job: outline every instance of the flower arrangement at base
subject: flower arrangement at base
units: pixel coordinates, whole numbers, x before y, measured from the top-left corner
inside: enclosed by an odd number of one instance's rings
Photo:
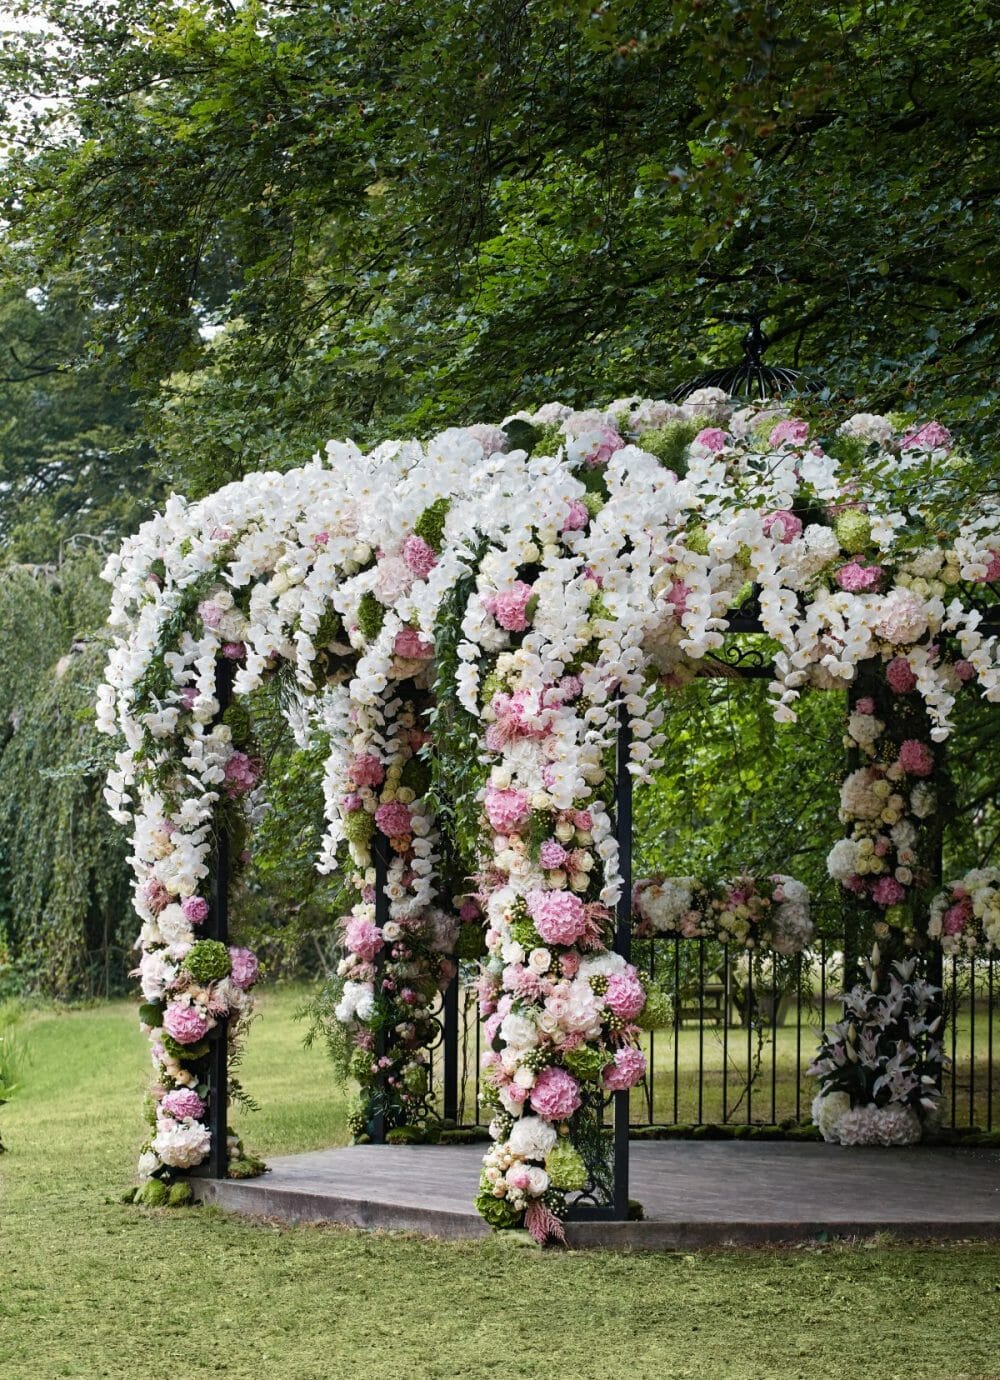
[[[784,873],[761,877],[743,875],[730,882],[711,883],[683,877],[657,877],[639,880],[633,887],[633,909],[640,922],[635,931],[639,937],[703,938],[752,950],[769,949],[789,957],[805,950],[814,935],[807,887]]]
[[[971,870],[936,896],[931,905],[927,934],[931,940],[939,942],[944,953],[950,956],[972,956],[1000,951],[1000,868],[984,868]]]
[[[944,1056],[940,1033],[942,1019],[939,990],[916,975],[917,958],[898,959],[884,965],[877,945],[865,967],[868,985],[857,985],[843,997],[844,1018],[823,1032],[820,1049],[808,1072],[819,1079],[820,1087],[812,1105],[812,1117],[827,1142],[845,1145],[907,1145],[921,1140],[924,1121],[938,1106]]]

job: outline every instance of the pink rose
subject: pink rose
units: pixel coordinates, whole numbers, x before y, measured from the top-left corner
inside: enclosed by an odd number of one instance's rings
[[[888,664],[886,668],[886,677],[890,687],[895,694],[907,694],[916,688],[917,679],[906,657],[895,657]]]
[[[191,1118],[198,1119],[203,1115],[206,1109],[206,1104],[193,1089],[179,1088],[170,1091],[165,1094],[160,1103],[160,1108],[177,1119]]]
[[[786,545],[802,534],[803,526],[802,521],[794,514],[786,510],[779,509],[768,514],[763,518],[762,527],[765,535],[770,536],[779,543]]]
[[[205,600],[198,604],[198,612],[206,627],[214,630],[218,629],[225,615],[225,610],[213,600]]]
[[[623,972],[611,974],[608,979],[608,985],[604,1000],[607,1007],[622,1020],[630,1021],[640,1014],[645,1004],[646,994],[634,968],[630,965]]]
[[[249,990],[255,983],[259,974],[259,964],[254,952],[247,948],[231,947],[229,951],[231,963],[231,980],[235,986],[244,991]]]
[[[435,553],[428,543],[418,536],[411,535],[405,539],[403,547],[403,558],[407,566],[418,578],[425,579],[437,563],[437,558]]]
[[[699,432],[694,439],[694,443],[713,453],[718,453],[725,449],[729,441],[729,437],[725,431],[716,427],[709,427]]]
[[[487,788],[484,802],[485,810],[491,826],[498,834],[509,834],[517,831],[530,814],[530,798],[524,793],[515,789],[498,789],[492,786]]]
[[[224,642],[221,651],[224,658],[229,660],[238,661],[243,659],[246,654],[246,649],[245,644],[241,641]]]
[[[787,419],[776,424],[769,435],[769,444],[776,448],[785,444],[802,445],[807,441],[809,429],[807,422],[797,419]]]
[[[837,582],[842,589],[849,592],[869,592],[877,589],[884,575],[883,569],[877,565],[863,567],[856,562],[851,562],[840,568],[836,575]]]
[[[363,801],[360,795],[354,792],[349,792],[341,798],[340,806],[342,813],[353,813],[363,808]]]
[[[538,933],[547,944],[572,945],[584,932],[587,926],[585,909],[582,901],[570,892],[562,890],[543,891],[534,889],[527,896],[527,906]]]
[[[202,1040],[210,1028],[209,1023],[194,1006],[186,1004],[170,1003],[166,1008],[163,1024],[169,1035],[178,1043],[184,1045],[194,1045]]]
[[[531,1105],[538,1114],[550,1121],[562,1121],[568,1119],[581,1105],[581,1096],[578,1081],[565,1070],[556,1066],[548,1066],[540,1072],[531,1091]]]
[[[934,759],[932,751],[927,744],[917,739],[907,739],[900,745],[898,760],[904,771],[909,775],[924,777],[931,775],[934,770]]]
[[[591,831],[593,827],[593,819],[590,811],[586,810],[576,810],[573,815],[573,822],[576,829],[585,832]]]
[[[610,1091],[626,1091],[642,1080],[646,1070],[646,1059],[642,1051],[630,1046],[624,1046],[615,1053],[614,1063],[606,1067],[603,1074],[604,1085]]]
[[[958,678],[962,683],[966,683],[976,677],[976,670],[972,663],[964,659],[959,659],[954,664],[954,670]]]
[[[185,917],[191,924],[201,924],[209,915],[209,906],[206,900],[198,896],[192,896],[185,899],[182,903],[182,910]]]
[[[377,826],[386,837],[397,838],[410,834],[411,830],[411,814],[407,806],[398,799],[381,804],[375,811],[375,821]]]

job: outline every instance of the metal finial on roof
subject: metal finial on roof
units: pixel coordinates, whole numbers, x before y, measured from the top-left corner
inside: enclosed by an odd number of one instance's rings
[[[681,402],[695,391],[710,387],[720,388],[732,397],[741,397],[750,400],[764,400],[804,391],[818,392],[823,385],[796,368],[764,364],[763,355],[770,342],[762,328],[762,316],[751,314],[737,319],[749,320],[749,328],[743,338],[743,358],[740,364],[706,372],[676,388],[670,395],[670,401]]]

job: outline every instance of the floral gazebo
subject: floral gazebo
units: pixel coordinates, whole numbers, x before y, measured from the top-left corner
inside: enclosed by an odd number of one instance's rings
[[[335,441],[300,470],[253,475],[193,504],[175,497],[108,562],[115,640],[99,702],[100,726],[123,740],[105,792],[114,817],[132,830],[144,1024],[156,1074],[141,1175],[182,1199],[189,1173],[249,1173],[259,1166],[227,1129],[227,1053],[243,1037],[258,969],[254,954],[229,942],[228,882],[242,860],[229,839],[257,809],[265,786],[245,698],[271,677],[283,677],[288,720],[299,741],[327,744],[321,871],[344,870],[356,902],[342,919],[337,1013],[361,1095],[353,1130],[375,1140],[428,1119],[427,1075],[441,997],[454,996],[458,964],[478,957],[490,1134],[478,1203],[488,1222],[558,1238],[566,1214],[626,1215],[629,1091],[646,1073],[638,1035],[665,1021],[664,995],[629,962],[633,914],[642,934],[685,934],[795,954],[812,935],[804,889],[789,876],[700,880],[631,877],[631,783],[649,781],[666,753],[662,696],[726,659],[734,638],[752,638],[767,658],[775,717],[789,722],[805,689],[847,691],[851,759],[840,797],[845,833],[828,862],[856,919],[857,956],[870,955],[817,1057],[817,1120],[826,1138],[855,1144],[912,1142],[935,1105],[941,1062],[939,993],[918,958],[946,947],[1000,948],[1000,872],[983,870],[941,889],[938,793],[956,696],[1000,697],[996,582],[1000,581],[1000,517],[985,506],[945,531],[938,517],[950,472],[963,461],[942,425],[907,427],[871,414],[812,423],[777,405],[741,407],[711,387],[678,404],[629,398],[587,413],[552,404],[497,425],[449,429],[426,442],[386,442],[369,453]]]

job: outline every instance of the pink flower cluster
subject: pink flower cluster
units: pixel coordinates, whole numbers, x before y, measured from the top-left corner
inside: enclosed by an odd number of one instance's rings
[[[428,543],[414,533],[405,539],[403,547],[403,558],[407,566],[418,578],[425,579],[437,563],[437,558],[435,553]]]
[[[790,511],[780,509],[767,514],[762,521],[762,527],[765,535],[771,536],[776,541],[782,544],[788,544],[801,535],[803,528],[802,520]]]
[[[900,744],[898,759],[900,765],[907,774],[922,777],[930,776],[934,770],[934,758],[930,746],[918,739],[907,739]]]
[[[936,421],[931,421],[915,431],[905,434],[900,443],[901,450],[912,449],[929,450],[941,449],[950,450],[953,444],[953,438],[950,432]]]
[[[530,799],[525,793],[515,789],[501,789],[490,786],[486,789],[484,805],[491,826],[497,833],[506,834],[515,833],[530,815]]]
[[[644,1053],[637,1048],[630,1046],[623,1046],[616,1051],[613,1062],[605,1068],[603,1075],[604,1086],[610,1091],[626,1091],[642,1080],[646,1071],[646,1061]]]
[[[398,800],[382,803],[375,811],[375,822],[380,831],[389,838],[398,838],[410,834],[412,825],[412,819],[410,811],[404,803]]]
[[[347,776],[356,787],[378,787],[384,779],[384,768],[378,757],[373,754],[360,754],[352,759],[347,768]]]
[[[568,852],[557,839],[552,838],[545,841],[541,846],[539,853],[539,861],[542,867],[549,870],[563,868],[569,856]]]
[[[726,432],[720,428],[714,427],[702,429],[695,437],[693,443],[712,453],[718,453],[725,449],[730,439]]]
[[[194,1090],[186,1088],[177,1088],[166,1093],[159,1104],[161,1109],[177,1119],[191,1118],[196,1119],[202,1117],[206,1109],[206,1104]]]
[[[847,592],[871,592],[878,588],[884,576],[884,569],[878,565],[862,566],[857,561],[853,561],[840,568],[836,574],[836,579],[839,586]]]
[[[395,655],[404,658],[414,660],[425,660],[431,658],[434,652],[433,643],[422,638],[418,631],[410,627],[404,627],[396,633],[393,650]]]
[[[169,1035],[180,1044],[187,1045],[195,1044],[202,1040],[210,1028],[208,1020],[192,1005],[181,1003],[169,1003],[166,1009],[163,1021],[164,1027]]]
[[[546,891],[532,890],[526,898],[528,910],[537,931],[546,943],[568,946],[574,944],[587,930],[586,911],[583,902],[569,891],[559,890]]]
[[[630,965],[622,972],[610,974],[604,1000],[607,1007],[622,1020],[631,1021],[639,1015],[645,1005],[646,994],[634,967]]]
[[[484,598],[484,606],[502,628],[510,632],[525,631],[531,623],[526,609],[533,596],[533,588],[524,581],[516,580],[509,589]]]
[[[235,986],[244,991],[249,990],[256,982],[259,975],[259,961],[251,949],[239,947],[230,947],[229,951],[231,964],[230,979]]]
[[[799,419],[787,419],[776,424],[769,435],[769,444],[776,448],[786,444],[798,446],[804,444],[808,439],[809,430],[808,423]]]
[[[570,502],[568,512],[563,521],[562,532],[580,531],[586,528],[590,519],[589,513],[586,507],[580,500],[575,499]]]
[[[384,946],[384,940],[380,929],[373,922],[363,917],[353,916],[348,919],[344,929],[344,936],[346,947],[364,962],[372,962]]]
[[[891,689],[897,694],[908,694],[916,688],[917,679],[906,657],[895,657],[888,664],[886,668],[886,678]]]
[[[593,468],[607,463],[613,454],[625,446],[625,442],[619,434],[612,428],[605,424],[594,429],[598,439],[597,444],[585,455],[585,464],[589,467]]]
[[[531,1090],[531,1103],[534,1110],[549,1121],[562,1121],[571,1117],[581,1104],[580,1088],[576,1079],[564,1069],[550,1065],[539,1073]]]
[[[261,765],[259,761],[250,757],[244,752],[237,750],[227,760],[224,771],[226,792],[232,798],[238,798],[247,794],[256,786],[261,774]]]

